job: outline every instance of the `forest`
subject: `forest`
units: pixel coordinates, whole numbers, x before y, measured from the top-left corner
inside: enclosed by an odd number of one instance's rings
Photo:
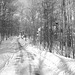
[[[66,57],[73,58],[75,58],[75,0],[0,0],[0,43],[5,39],[7,40],[10,36],[14,36],[16,35],[18,36],[21,32],[21,35],[27,35],[28,38],[32,39],[32,43],[35,45],[41,44],[39,45],[41,45],[45,48],[46,48],[52,53],[56,52],[58,54],[62,55]]]

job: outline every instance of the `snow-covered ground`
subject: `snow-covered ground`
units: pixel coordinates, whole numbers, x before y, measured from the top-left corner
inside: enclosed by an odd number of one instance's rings
[[[17,38],[19,37],[12,37],[14,38],[10,38],[7,40],[2,41],[2,44],[0,46],[0,54],[5,53],[11,52],[15,52],[15,49],[19,48],[18,47]]]
[[[3,57],[0,56],[1,61],[6,63],[2,64],[1,62],[0,64],[4,65],[0,71],[0,75],[75,75],[75,60],[70,58],[68,58],[55,54],[53,54],[47,51],[41,50],[37,47],[30,44],[29,45],[29,40],[25,41],[25,40],[20,38],[19,40],[20,44],[24,47],[23,48],[22,50],[15,53],[4,53]],[[14,41],[15,43],[15,37],[11,43],[13,44]],[[7,58],[5,61],[5,57]],[[3,58],[4,60],[1,59]]]

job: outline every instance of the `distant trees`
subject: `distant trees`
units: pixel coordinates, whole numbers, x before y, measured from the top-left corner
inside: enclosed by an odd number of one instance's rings
[[[3,39],[5,36],[9,37],[9,36],[14,34],[15,35],[20,33],[18,32],[26,33],[28,36],[33,38],[33,43],[36,44],[37,42],[36,43],[37,37],[40,42],[40,44],[41,44],[45,45],[43,46],[49,48],[49,51],[52,52],[53,52],[53,47],[57,45],[60,49],[59,50],[57,49],[60,54],[65,56],[67,57],[71,57],[71,53],[72,54],[74,59],[75,54],[75,52],[74,48],[75,44],[73,43],[75,43],[74,39],[75,41],[74,35],[75,35],[74,16],[75,18],[74,14],[75,10],[74,9],[75,4],[74,0],[32,0],[28,1],[28,4],[22,4],[24,3],[19,1],[13,2],[14,1],[8,0],[4,0],[0,1],[0,32]],[[13,6],[12,1],[14,4]]]
[[[42,0],[38,0],[34,1],[36,0],[31,0],[30,15],[32,28],[33,33],[32,31],[33,42],[35,45],[37,37],[37,32],[38,28],[42,26],[42,11],[43,9],[41,3],[42,5],[41,1],[42,3]]]
[[[72,57],[74,58],[74,51],[75,53],[74,48],[74,39],[75,41],[74,37],[74,33],[73,35],[74,31],[74,12],[75,10],[73,9],[74,7],[74,1],[72,0],[59,0],[61,1],[57,0],[56,1],[54,0],[43,0],[42,4],[43,12],[42,10],[43,14],[43,22],[44,24],[41,28],[40,33],[41,35],[39,36],[43,36],[43,41],[45,46],[47,45],[51,53],[52,51],[52,49],[55,42],[57,42],[57,43],[59,46],[61,51],[61,55],[65,55],[67,57]],[[41,34],[42,32],[43,34],[43,35]],[[73,56],[72,55],[73,53]]]
[[[28,36],[33,38],[33,42],[35,45],[37,39],[37,37],[40,42],[40,44],[41,44],[45,45],[43,46],[49,48],[49,51],[52,52],[53,52],[53,48],[55,45],[55,47],[57,46],[61,49],[57,49],[57,50],[60,54],[65,56],[68,57],[73,57],[73,59],[75,54],[74,45],[75,45],[74,42],[75,39],[74,36],[75,31],[74,27],[75,29],[74,22],[74,11],[75,13],[74,7],[75,3],[74,5],[74,0],[36,0],[36,1],[34,0],[30,0],[28,4],[27,3],[27,7],[26,5],[21,3],[22,2],[17,3],[17,8],[16,13],[19,15],[15,17],[14,22],[12,26],[16,29],[15,31],[16,33],[23,32],[27,34],[28,34]],[[18,26],[16,25],[17,23],[18,25]],[[12,20],[11,22],[13,22]]]
[[[43,45],[48,47],[50,52],[53,52],[53,47],[59,46],[58,47],[61,49],[57,49],[58,53],[67,57],[73,57],[74,59],[75,53],[74,46],[75,46],[74,42],[75,38],[74,39],[75,34],[74,17],[75,17],[74,14],[75,10],[74,9],[75,4],[74,0],[30,0],[28,4],[18,3],[14,6],[18,6],[17,7],[16,13],[19,15],[15,17],[14,22],[12,26],[17,30],[14,31],[19,32],[23,32],[28,34],[28,36],[33,38],[34,45],[36,43],[37,37],[40,42],[40,44],[44,44]],[[16,25],[17,23],[18,25],[18,26]],[[13,22],[12,20],[11,22]]]
[[[43,5],[43,10],[45,23],[43,24],[45,24],[44,27],[44,40],[45,42],[43,43],[47,43],[47,44],[49,48],[50,52],[52,52],[51,49],[52,51],[53,38],[53,22],[55,21],[54,18],[53,14],[54,8],[54,3],[56,3],[52,0],[44,0]]]
[[[37,1],[33,0],[31,0],[26,2],[30,2],[27,4],[30,6],[24,6],[26,5],[20,2],[17,2],[17,5],[18,7],[16,12],[19,13],[19,16],[15,16],[19,18],[18,19],[20,23],[20,28],[19,26],[20,32],[23,32],[27,34],[28,36],[33,38],[33,43],[35,44],[36,43],[37,35],[37,31],[40,26],[42,26],[42,8],[43,10],[41,3],[42,0],[35,0]]]
[[[12,1],[10,0],[1,0],[0,3],[0,26],[1,40],[5,39],[4,38],[5,36],[7,40],[7,36],[8,37],[13,34],[14,30],[14,28],[15,28],[13,24],[14,24],[13,16],[14,12],[16,9],[17,8],[14,8],[13,4],[12,6]]]
[[[66,48],[65,52],[65,56],[70,57],[71,50],[73,46],[73,45],[72,41],[73,42],[72,29],[73,24],[72,23],[72,19],[73,15],[72,17],[73,13],[72,15],[73,8],[72,10],[73,6],[73,1],[68,0],[66,1],[67,0],[62,0],[62,4],[61,5],[62,9],[62,13],[63,19],[62,18],[63,28],[63,36],[62,34],[63,40],[65,39],[65,43],[64,41],[65,44],[65,48]],[[62,45],[62,51],[63,49],[63,43]],[[62,42],[63,42],[63,41],[62,40]],[[62,52],[63,54],[63,51]]]

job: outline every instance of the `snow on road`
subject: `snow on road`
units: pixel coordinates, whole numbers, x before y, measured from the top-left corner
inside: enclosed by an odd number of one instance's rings
[[[27,44],[27,41],[23,41],[25,40],[20,38],[19,41],[22,46],[23,46],[23,50],[19,51],[15,53],[6,53],[8,54],[5,54],[9,56],[9,60],[6,62],[5,67],[0,70],[0,75],[38,75],[36,74],[43,75],[75,75],[75,60],[68,58],[55,54],[53,54],[49,52],[41,50],[37,47],[30,44],[29,45],[29,40]]]
[[[11,65],[9,65],[9,60],[11,59],[11,56],[8,60],[8,61],[6,61],[4,66],[1,70],[0,73],[1,71],[0,75],[15,75],[13,69],[14,71],[14,67]],[[12,55],[12,54],[11,53],[11,55]]]
[[[5,67],[3,71],[2,71],[0,75],[17,75],[15,74],[15,70],[14,66],[10,65],[10,68],[9,66]]]
[[[2,41],[2,44],[0,46],[0,54],[7,53],[11,52],[11,53],[16,51],[14,50],[18,48],[17,38],[19,37],[13,37],[11,40],[11,38],[7,40]]]

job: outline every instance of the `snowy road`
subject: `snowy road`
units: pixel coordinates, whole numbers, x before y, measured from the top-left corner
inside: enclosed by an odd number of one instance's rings
[[[18,41],[21,45],[23,48],[20,49],[22,50],[15,53],[8,53],[6,54],[5,52],[5,55],[9,55],[7,56],[8,60],[7,58],[8,61],[6,61],[5,65],[0,71],[0,75],[75,75],[75,60],[68,58],[66,58],[62,56],[50,53],[45,51],[41,51],[38,47],[30,45],[28,39],[27,41],[23,41],[25,40],[20,38]],[[14,38],[12,42],[12,44],[18,39]],[[6,56],[3,58],[5,59]]]

